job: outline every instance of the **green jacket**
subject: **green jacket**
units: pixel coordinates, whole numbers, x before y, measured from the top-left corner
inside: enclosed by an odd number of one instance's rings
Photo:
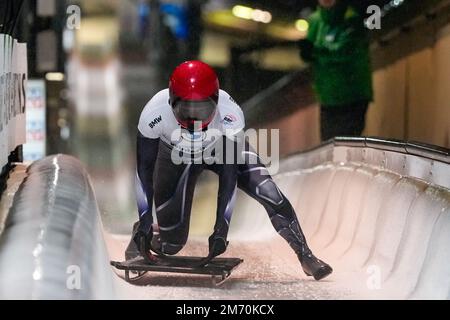
[[[309,27],[307,38],[300,43],[301,55],[304,60],[312,63],[314,75],[315,89],[320,102],[324,106],[339,106],[353,103],[361,100],[372,101],[373,95],[368,34],[363,22],[363,17],[346,4],[345,0],[340,0],[334,7],[328,10],[319,7],[309,18]]]

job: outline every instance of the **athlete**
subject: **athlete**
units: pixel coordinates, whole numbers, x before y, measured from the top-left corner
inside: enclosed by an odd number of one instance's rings
[[[127,260],[140,253],[149,263],[155,259],[151,251],[164,255],[174,255],[182,249],[188,238],[190,214],[196,179],[204,169],[217,173],[219,180],[218,198],[214,231],[209,238],[209,257],[215,257],[226,251],[228,228],[234,205],[237,187],[241,189],[264,206],[275,229],[289,244],[297,255],[304,271],[308,275],[320,280],[332,273],[332,267],[315,257],[308,246],[293,207],[276,185],[258,156],[248,143],[238,139],[245,126],[243,111],[229,95],[219,88],[219,81],[213,69],[208,65],[199,61],[187,61],[178,66],[170,77],[169,88],[159,92],[148,102],[141,114],[138,127],[137,146],[137,166],[136,183],[139,220],[134,226],[132,239],[126,251]],[[153,222],[152,209],[153,199],[155,203],[157,223]],[[233,159],[233,161],[220,161],[219,159]]]

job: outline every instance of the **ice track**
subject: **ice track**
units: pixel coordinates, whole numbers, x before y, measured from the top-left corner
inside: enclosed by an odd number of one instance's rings
[[[302,273],[299,262],[286,243],[275,233],[262,207],[253,200],[240,193],[231,226],[229,251],[225,255],[243,258],[245,262],[221,288],[215,288],[208,277],[187,275],[148,274],[134,285],[126,283],[109,268],[108,259],[121,259],[129,237],[108,234],[103,232],[88,177],[76,159],[64,156],[50,157],[32,165],[27,172],[25,181],[15,194],[0,242],[0,298],[126,298],[185,299],[407,299],[450,299],[450,158],[447,150],[439,150],[426,146],[363,138],[359,139],[338,139],[311,151],[289,157],[281,163],[282,172],[275,177],[280,189],[286,194],[297,211],[300,221],[311,246],[317,255],[331,264],[336,272],[324,281],[316,282]],[[67,266],[80,266],[83,290],[71,290],[67,288]],[[193,237],[182,254],[205,255],[206,237]],[[1,203],[9,199],[4,195]],[[19,261],[27,261],[24,267]],[[9,209],[2,204],[2,210]]]

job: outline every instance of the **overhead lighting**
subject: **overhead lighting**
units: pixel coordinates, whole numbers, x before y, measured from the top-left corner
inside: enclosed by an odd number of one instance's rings
[[[309,28],[309,24],[307,20],[304,19],[300,19],[296,21],[295,24],[296,29],[301,32],[307,32]]]
[[[232,11],[233,15],[234,15],[237,17],[248,20],[252,19],[252,15],[253,9],[251,8],[239,5],[237,5],[233,7]]]
[[[406,1],[404,0],[391,0],[391,1],[384,5],[383,8],[383,16],[387,14],[387,12],[388,12],[393,9],[398,7],[404,3]]]
[[[269,23],[272,21],[272,15],[270,12],[258,9],[255,9],[248,7],[240,5],[237,5],[232,8],[232,12],[234,16],[247,20],[252,20],[256,22]]]
[[[48,81],[63,81],[65,77],[66,76],[62,73],[58,72],[50,72],[45,74],[45,79]]]
[[[252,11],[252,15],[251,16],[252,20],[259,22],[266,23],[270,23],[272,19],[272,16],[270,12],[265,11],[257,9],[256,9]]]

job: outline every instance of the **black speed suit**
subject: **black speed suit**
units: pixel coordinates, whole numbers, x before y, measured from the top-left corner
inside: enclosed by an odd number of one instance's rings
[[[138,175],[143,185],[143,190],[147,190],[146,199],[151,199],[151,195],[148,190],[154,190],[154,199],[161,240],[161,251],[166,254],[175,254],[182,249],[188,238],[190,215],[194,190],[197,178],[203,170],[210,170],[216,173],[219,178],[218,202],[214,235],[225,240],[227,235],[236,193],[236,186],[245,192],[264,206],[275,229],[291,246],[297,254],[302,255],[309,252],[307,245],[292,205],[275,184],[262,161],[246,141],[242,155],[245,163],[237,164],[173,164],[169,147],[158,139],[149,139],[139,134],[137,143]],[[153,222],[151,214],[140,214],[140,228],[149,230]],[[145,206],[147,211],[149,206]]]
[[[128,252],[137,251],[149,260],[154,259],[149,253],[150,248],[159,253],[173,255],[180,251],[187,242],[192,202],[197,177],[204,170],[211,170],[219,176],[219,187],[214,232],[209,238],[209,258],[222,253],[226,250],[228,229],[236,196],[236,189],[239,188],[264,206],[275,229],[289,244],[298,256],[304,272],[319,280],[329,275],[333,271],[330,266],[314,256],[308,247],[293,207],[274,182],[260,158],[243,137],[245,122],[242,110],[225,91],[219,90],[218,101],[212,117],[206,128],[190,131],[183,129],[175,117],[170,101],[169,89],[165,89],[156,94],[145,107],[141,114],[138,125],[136,191],[139,216],[139,221],[133,230],[133,239],[125,252],[128,259],[136,255]],[[152,205],[154,199],[159,236],[153,236],[153,226]],[[178,156],[184,160],[179,161]]]
[[[332,270],[330,266],[315,257],[308,247],[293,207],[274,182],[258,155],[241,135],[245,126],[244,116],[239,106],[225,91],[220,90],[216,111],[210,123],[203,130],[189,131],[181,128],[174,115],[169,99],[169,93],[166,88],[154,96],[142,111],[138,127],[136,188],[139,219],[133,231],[133,239],[126,251],[131,253],[135,241],[141,254],[145,256],[150,248],[162,254],[174,255],[182,249],[188,238],[191,209],[196,180],[203,170],[211,170],[219,176],[219,188],[214,231],[209,240],[210,256],[215,256],[225,251],[227,243],[226,239],[238,187],[264,206],[275,229],[289,244],[298,256],[304,271],[318,280],[330,274]],[[155,203],[157,223],[159,228],[159,237],[152,237],[152,207],[153,199]],[[178,153],[183,154],[184,161],[175,161]],[[230,153],[233,161],[228,160]]]

